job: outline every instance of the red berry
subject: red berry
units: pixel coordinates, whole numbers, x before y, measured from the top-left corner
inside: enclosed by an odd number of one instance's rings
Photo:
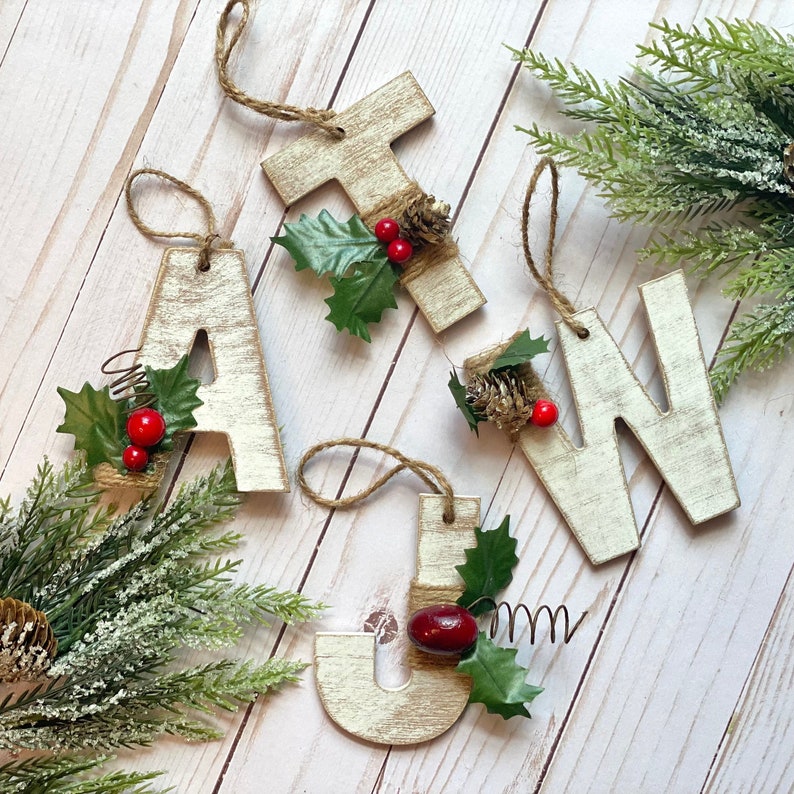
[[[148,465],[149,455],[145,449],[136,445],[129,445],[124,450],[122,456],[123,463],[128,470],[135,472],[141,471]]]
[[[150,447],[159,443],[164,437],[166,430],[165,420],[159,412],[152,408],[147,407],[138,409],[132,412],[127,420],[126,431],[133,444],[143,447]]]
[[[408,625],[408,635],[411,642],[424,651],[435,654],[447,655],[463,653],[474,645],[478,636],[478,628],[475,618],[466,608],[453,604],[440,604],[418,610],[410,619]]]
[[[398,237],[388,244],[387,251],[387,258],[392,262],[396,264],[403,264],[409,260],[413,253],[413,248],[410,242],[402,238]]]
[[[380,242],[385,243],[389,243],[396,239],[399,235],[399,225],[393,218],[383,218],[376,223],[374,231],[375,235]]]
[[[543,399],[536,401],[529,421],[534,425],[540,427],[547,427],[552,425],[558,420],[558,409],[554,402]]]

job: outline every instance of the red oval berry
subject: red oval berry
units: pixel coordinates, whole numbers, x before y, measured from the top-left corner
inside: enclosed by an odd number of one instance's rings
[[[389,243],[396,239],[399,235],[399,224],[393,218],[383,218],[376,223],[374,230],[375,235],[380,242],[385,243]]]
[[[149,458],[148,452],[142,447],[135,445],[129,445],[124,450],[122,456],[122,460],[125,467],[129,470],[135,472],[141,471],[147,466]]]
[[[388,244],[387,251],[387,258],[392,262],[396,264],[403,264],[409,260],[413,253],[413,247],[409,241],[398,237]]]
[[[440,604],[418,610],[410,619],[408,625],[408,636],[412,643],[424,651],[435,654],[447,655],[463,653],[474,645],[478,636],[478,628],[475,618],[466,608],[453,604]]]
[[[540,399],[535,404],[530,419],[531,424],[540,427],[547,427],[552,425],[558,420],[558,408],[552,401]]]
[[[152,408],[147,407],[138,409],[132,412],[127,420],[126,431],[133,444],[143,447],[150,447],[159,443],[164,437],[166,430],[165,420],[159,412]]]

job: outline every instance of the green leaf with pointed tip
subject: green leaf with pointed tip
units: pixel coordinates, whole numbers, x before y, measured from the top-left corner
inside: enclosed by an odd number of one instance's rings
[[[55,431],[75,435],[75,448],[86,451],[86,462],[89,467],[108,461],[120,471],[125,471],[121,456],[127,443],[125,435],[125,417],[122,406],[111,398],[108,385],[97,391],[87,381],[79,392],[72,392],[62,387],[56,389],[66,405],[66,410],[63,422]]]
[[[465,550],[466,563],[455,567],[467,586],[461,597],[457,600],[458,604],[469,609],[476,616],[492,610],[493,606],[487,602],[471,605],[481,597],[495,598],[498,592],[512,582],[512,570],[519,560],[515,552],[517,540],[509,535],[510,518],[508,514],[496,529],[484,532],[479,526],[475,528],[476,547]]]
[[[469,675],[473,682],[469,703],[483,703],[489,713],[499,714],[505,719],[515,716],[531,717],[524,704],[529,703],[542,692],[543,688],[526,683],[527,668],[520,666],[515,660],[518,650],[503,648],[495,645],[484,632],[480,632],[474,647],[463,655],[456,668],[458,672]]]
[[[202,381],[188,376],[188,355],[184,355],[174,367],[166,369],[153,369],[147,366],[145,371],[151,387],[157,398],[154,407],[162,414],[166,424],[166,434],[158,446],[160,451],[169,451],[173,449],[173,437],[175,433],[182,432],[195,427],[196,423],[193,411],[204,403],[198,398],[197,391]]]
[[[505,350],[496,360],[491,367],[491,371],[515,367],[529,361],[538,354],[548,352],[549,341],[542,336],[534,339],[530,336],[528,329],[522,332]]]
[[[394,295],[394,286],[399,277],[398,272],[389,262],[382,250],[375,259],[358,265],[350,276],[342,278],[331,278],[330,282],[335,291],[333,295],[325,300],[331,310],[325,319],[331,321],[339,331],[346,329],[352,334],[370,343],[371,339],[367,327],[368,323],[379,322],[384,308],[398,308]]]
[[[330,272],[338,278],[342,278],[353,265],[385,257],[383,244],[379,242],[372,231],[366,226],[358,215],[354,215],[345,223],[334,219],[327,210],[322,210],[315,219],[303,214],[297,223],[284,223],[284,236],[270,237],[271,241],[285,248],[295,260],[295,267],[298,271],[309,268],[319,276]]]
[[[448,386],[458,408],[461,412],[468,423],[470,429],[479,435],[478,427],[477,425],[485,419],[476,413],[466,399],[466,387],[460,382],[456,373],[451,371]]]

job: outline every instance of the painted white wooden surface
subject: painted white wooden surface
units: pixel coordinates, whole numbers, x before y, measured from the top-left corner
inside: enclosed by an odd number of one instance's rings
[[[173,739],[120,758],[128,766],[169,769],[164,781],[183,792],[649,792],[774,792],[791,790],[792,562],[792,363],[736,386],[720,413],[743,504],[738,511],[693,529],[636,443],[622,435],[622,451],[643,542],[639,553],[592,568],[522,455],[490,427],[474,438],[454,409],[445,385],[450,364],[523,326],[552,336],[554,316],[521,264],[517,223],[521,195],[536,158],[514,126],[535,120],[567,130],[546,90],[516,69],[501,44],[527,44],[610,77],[620,73],[653,18],[689,24],[706,16],[749,16],[787,29],[793,18],[784,0],[457,0],[309,0],[260,2],[233,73],[249,92],[302,105],[345,107],[409,68],[438,112],[433,118],[395,143],[401,164],[429,191],[454,206],[461,256],[490,302],[437,339],[406,295],[375,331],[371,346],[339,334],[324,320],[327,284],[292,269],[287,254],[269,243],[283,221],[324,207],[339,215],[351,208],[338,186],[326,185],[287,212],[258,164],[306,131],[270,121],[222,99],[211,64],[215,24],[223,3],[215,0],[2,0],[0,22],[0,489],[19,498],[43,453],[62,461],[69,453],[70,439],[53,432],[63,414],[55,388],[97,381],[102,360],[137,341],[163,247],[136,232],[119,198],[130,168],[151,164],[188,180],[212,200],[223,233],[244,249],[288,470],[315,441],[342,435],[365,435],[441,466],[460,493],[481,496],[485,527],[511,513],[521,561],[507,595],[514,601],[560,603],[589,614],[569,645],[528,644],[526,632],[518,636],[519,657],[546,691],[533,703],[531,721],[504,720],[472,706],[451,730],[428,744],[390,749],[351,739],[324,715],[310,670],[302,683],[219,722],[228,730],[224,741],[189,747]],[[311,659],[315,630],[346,631],[379,625],[378,677],[388,687],[404,681],[402,628],[414,562],[418,484],[403,476],[357,511],[329,514],[296,493],[251,495],[236,525],[247,537],[243,577],[296,588],[333,605],[321,625],[280,631],[279,626],[250,633],[238,652],[263,658],[272,652]],[[559,258],[563,286],[579,307],[594,305],[652,397],[661,398],[661,384],[635,286],[661,274],[634,258],[649,231],[612,222],[592,189],[567,171],[563,177]],[[707,361],[712,357],[733,308],[712,283],[688,283]],[[542,375],[561,403],[563,427],[575,438],[577,429],[558,345],[554,344]],[[200,435],[191,446],[180,476],[192,476],[227,454],[223,439]],[[153,194],[141,210],[175,226],[189,221],[189,207]],[[312,481],[327,491],[337,490],[348,461],[341,453],[317,468]],[[380,462],[363,455],[347,487],[365,484]]]

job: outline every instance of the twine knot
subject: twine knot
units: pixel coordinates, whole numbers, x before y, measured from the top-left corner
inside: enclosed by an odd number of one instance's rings
[[[435,493],[445,496],[443,519],[447,525],[455,522],[454,493],[450,483],[438,468],[420,460],[407,457],[391,446],[359,438],[349,438],[345,437],[319,443],[305,452],[299,463],[297,472],[299,488],[316,503],[329,508],[345,508],[365,500],[398,473],[406,469],[411,471],[417,476]],[[399,462],[367,487],[349,497],[326,498],[308,484],[305,475],[305,467],[311,459],[324,450],[340,446],[352,447],[356,450],[350,464],[355,461],[359,449],[366,448],[381,451]],[[340,488],[340,494],[347,480],[347,475]]]

